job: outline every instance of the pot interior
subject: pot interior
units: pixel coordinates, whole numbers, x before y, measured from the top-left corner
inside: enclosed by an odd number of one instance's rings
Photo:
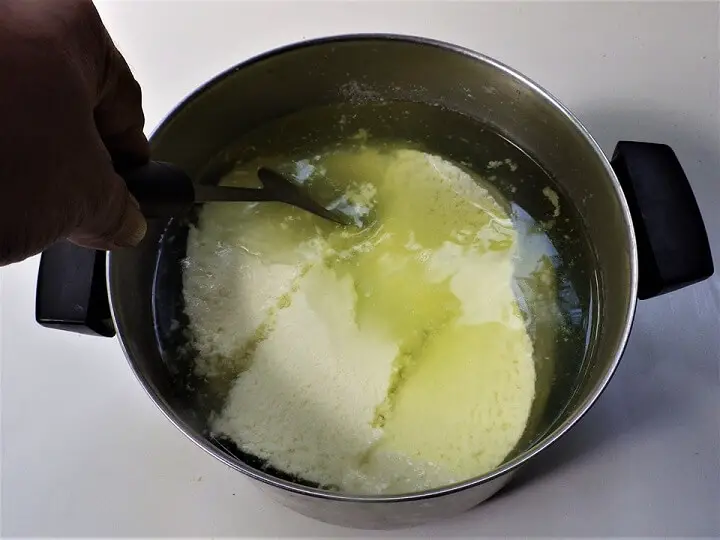
[[[248,160],[264,151],[291,152],[303,145],[303,138],[331,141],[338,125],[348,130],[367,129],[379,137],[393,137],[415,141],[442,156],[480,169],[497,156],[534,164],[519,185],[505,167],[493,172],[493,188],[538,223],[552,219],[559,200],[562,216],[547,233],[558,254],[555,268],[561,283],[553,302],[569,306],[563,314],[566,331],[562,337],[532,330],[537,375],[535,403],[524,435],[505,462],[522,457],[561,431],[593,400],[614,368],[622,348],[633,304],[633,251],[621,200],[603,159],[575,123],[541,91],[492,62],[433,44],[399,39],[357,38],[313,43],[259,59],[226,74],[189,99],[161,127],[152,140],[154,158],[176,163],[201,182],[214,182],[237,160]],[[195,214],[186,219],[152,222],[141,248],[111,255],[109,281],[117,328],[133,366],[157,403],[179,426],[213,453],[240,469],[251,468],[294,483],[314,487],[318,485],[267,466],[264,462],[239,450],[229,439],[213,437],[208,432],[208,416],[221,408],[223,397],[212,391],[193,372],[195,356],[187,335],[182,290],[182,271],[189,225],[197,218]],[[554,204],[542,191],[549,186],[558,197]]]

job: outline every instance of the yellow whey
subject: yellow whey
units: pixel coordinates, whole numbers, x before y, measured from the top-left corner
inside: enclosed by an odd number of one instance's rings
[[[532,346],[512,290],[517,235],[501,201],[465,170],[439,157],[415,150],[359,145],[296,162],[291,171],[297,181],[308,182],[319,197],[342,197],[372,217],[370,225],[360,230],[338,226],[281,203],[206,204],[189,237],[183,290],[193,343],[199,352],[196,372],[229,388],[224,408],[212,419],[212,430],[232,438],[239,448],[288,473],[344,492],[373,494],[409,492],[450,484],[482,474],[500,465],[519,440],[527,422],[536,388]],[[257,164],[249,163],[233,172],[224,183],[248,185]]]

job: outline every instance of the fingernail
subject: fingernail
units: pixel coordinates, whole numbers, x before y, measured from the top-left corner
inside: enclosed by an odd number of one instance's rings
[[[123,224],[118,232],[111,241],[116,247],[133,247],[138,245],[143,239],[147,231],[147,223],[144,217],[137,207],[131,203],[127,207],[123,220]]]

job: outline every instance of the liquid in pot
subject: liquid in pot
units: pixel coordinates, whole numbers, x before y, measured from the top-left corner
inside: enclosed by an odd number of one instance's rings
[[[459,114],[426,105],[398,104],[324,108],[297,114],[243,137],[210,165],[209,174],[224,170],[224,183],[251,186],[257,165],[270,165],[308,184],[318,200],[331,201],[343,196],[371,213],[373,223],[361,231],[340,227],[280,203],[206,205],[190,235],[184,273],[185,305],[200,391],[217,397],[208,422],[212,436],[290,477],[327,488],[356,493],[398,493],[437,487],[486,473],[529,446],[557,418],[582,367],[590,330],[593,287],[592,264],[579,217],[542,167],[495,132]]]

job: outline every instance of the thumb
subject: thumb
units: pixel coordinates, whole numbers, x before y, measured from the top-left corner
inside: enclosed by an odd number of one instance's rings
[[[147,229],[147,223],[139,208],[138,203],[127,190],[125,183],[118,175],[113,173],[104,184],[107,189],[99,191],[99,196],[86,201],[83,213],[85,217],[80,224],[68,237],[71,242],[85,247],[103,250],[110,250],[138,245],[144,237]]]
[[[120,221],[121,224],[119,229],[110,239],[111,244],[109,249],[113,249],[113,247],[133,247],[138,245],[143,239],[147,230],[147,223],[139,208],[138,201],[129,193],[127,197],[128,201]]]

